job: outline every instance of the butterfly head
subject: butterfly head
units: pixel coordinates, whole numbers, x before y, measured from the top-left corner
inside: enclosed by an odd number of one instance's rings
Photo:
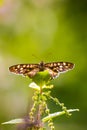
[[[40,71],[44,71],[44,64],[45,64],[42,60],[39,64],[39,67]]]

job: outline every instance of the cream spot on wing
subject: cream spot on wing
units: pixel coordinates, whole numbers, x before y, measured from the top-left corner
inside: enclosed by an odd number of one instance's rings
[[[25,66],[27,65],[23,65],[23,68],[27,67]]]
[[[19,69],[15,68],[15,72],[16,71]]]
[[[22,72],[23,68],[23,67],[21,67],[20,69]]]
[[[54,63],[54,67],[56,67],[56,65],[58,64]]]
[[[28,68],[31,66],[27,65],[27,69]]]
[[[66,62],[63,62],[63,65],[66,66]]]
[[[48,64],[51,66],[49,67],[53,67],[53,64],[52,63]]]
[[[71,66],[70,62],[69,64],[68,62],[68,66]]]
[[[61,65],[58,67],[63,68],[63,66]]]
[[[60,63],[58,63],[58,66],[60,66]]]
[[[66,66],[64,67],[67,69],[70,67]]]
[[[30,65],[29,68],[32,68],[33,66],[34,65]]]
[[[18,70],[20,67],[20,65],[17,65]]]

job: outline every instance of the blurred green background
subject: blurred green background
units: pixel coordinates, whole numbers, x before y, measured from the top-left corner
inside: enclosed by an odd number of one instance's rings
[[[34,91],[28,87],[28,86],[31,81],[30,79],[20,76],[12,74],[8,71],[9,66],[20,63],[38,63],[42,60],[46,62],[61,61],[69,61],[75,64],[75,68],[71,71],[64,74],[61,74],[59,78],[54,80],[53,83],[55,87],[53,88],[52,95],[53,97],[57,97],[60,101],[60,102],[64,102],[67,108],[79,108],[81,112],[74,112],[72,116],[69,118],[65,116],[58,117],[54,119],[54,124],[55,122],[56,129],[63,130],[87,130],[87,1],[83,0],[79,1],[80,0],[1,0],[0,3],[0,123],[16,118],[23,117],[32,106],[32,96]],[[1,127],[1,129],[6,130],[15,130],[14,125],[6,125]],[[49,107],[50,107],[53,113],[59,110],[54,103],[49,103]]]

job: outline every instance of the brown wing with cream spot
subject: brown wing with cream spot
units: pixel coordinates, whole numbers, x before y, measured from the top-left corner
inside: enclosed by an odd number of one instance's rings
[[[46,63],[45,65],[45,69],[48,70],[48,71],[52,78],[58,77],[59,73],[63,73],[72,69],[73,69],[74,65],[73,63],[67,62],[53,62],[51,63]]]
[[[10,67],[9,68],[10,72],[12,72],[16,74],[24,74],[22,75],[27,76],[31,78],[31,77],[35,76],[38,71],[39,73],[39,66],[38,68],[39,64],[16,64],[18,65],[14,65]]]

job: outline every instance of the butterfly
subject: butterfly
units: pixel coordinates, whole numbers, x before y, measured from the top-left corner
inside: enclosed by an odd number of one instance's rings
[[[20,64],[14,65],[9,67],[10,72],[12,72],[16,74],[21,74],[25,76],[27,76],[31,78],[32,78],[39,72],[47,70],[51,78],[54,79],[54,78],[59,76],[60,73],[63,73],[72,69],[73,69],[74,65],[73,63],[67,62],[55,62],[45,63],[42,61],[38,64]]]

